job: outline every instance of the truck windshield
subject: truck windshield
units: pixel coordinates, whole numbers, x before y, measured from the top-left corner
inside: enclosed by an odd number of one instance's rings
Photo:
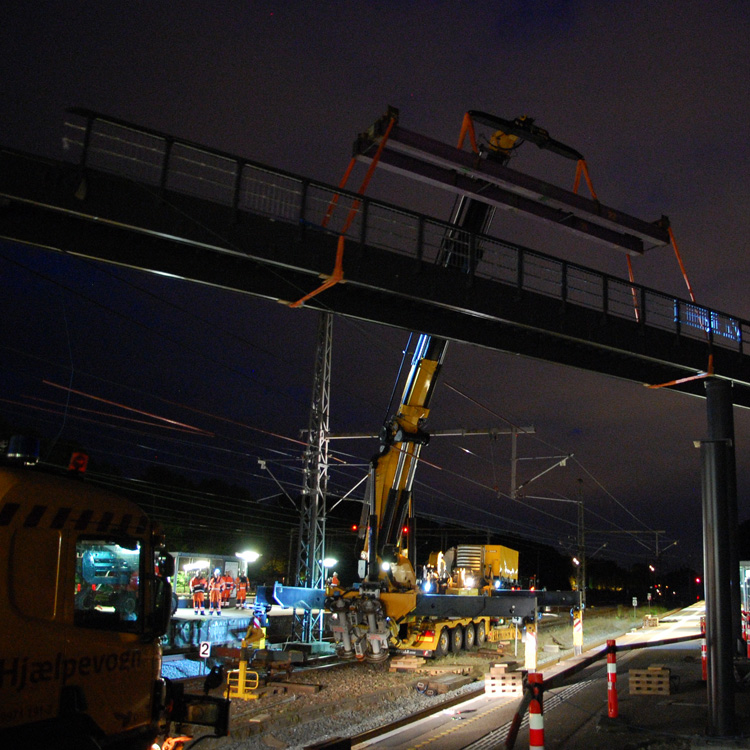
[[[141,544],[134,541],[132,549],[127,542],[101,539],[79,539],[76,546],[75,624],[85,627],[130,632],[140,632],[141,604],[142,599],[140,579]]]

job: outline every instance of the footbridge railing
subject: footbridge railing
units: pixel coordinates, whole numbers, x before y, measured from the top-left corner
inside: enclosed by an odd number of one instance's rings
[[[162,191],[174,191],[233,208],[238,214],[249,213],[345,237],[355,242],[409,256],[425,263],[436,263],[448,235],[453,246],[452,253],[472,274],[613,316],[631,320],[681,336],[697,339],[744,354],[750,330],[748,321],[494,237],[472,234],[439,220],[382,201],[366,198],[320,182],[83,109],[72,109],[66,122],[63,143],[67,158],[86,167],[122,176]],[[356,205],[355,219],[349,223],[349,208]],[[326,219],[334,200],[340,207]]]

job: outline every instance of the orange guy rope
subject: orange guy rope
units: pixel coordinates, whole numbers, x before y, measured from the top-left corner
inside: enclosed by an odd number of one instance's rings
[[[656,389],[676,385],[696,380],[708,378],[714,376],[713,355],[710,354],[709,357],[707,371],[691,376],[667,382],[666,383],[653,385],[645,384],[647,388]]]
[[[326,228],[341,194],[336,193],[331,200],[321,225]],[[356,162],[356,157],[353,157],[350,162],[340,183],[338,188],[344,189],[351,173]]]
[[[581,175],[583,175],[591,195],[594,200],[598,202],[598,198],[594,190],[590,177],[586,163],[584,159],[579,159],[577,163],[576,172],[574,183],[573,192],[578,194],[578,187],[579,189]]]
[[[639,322],[640,320],[640,315],[638,307],[638,301],[637,294],[635,286],[631,286],[631,292],[633,300],[634,312],[636,321]],[[629,281],[634,285],[634,276],[631,258],[630,255],[626,255],[626,259],[628,270]]]
[[[692,302],[695,304],[696,300],[679,252],[673,232],[671,227],[668,227],[668,231],[670,239],[681,271],[689,293]]]
[[[473,122],[468,112],[464,116],[458,142],[458,149],[462,149],[467,133],[469,136],[471,146],[474,153],[478,153],[478,149]]]
[[[338,283],[344,281],[343,266],[343,261],[345,234],[348,230],[356,215],[361,201],[355,200],[339,236],[334,268],[332,273],[322,285],[293,303],[289,303],[289,307],[295,308],[299,307],[306,301]],[[363,195],[375,170],[390,134],[396,122],[396,118],[392,117],[360,187],[358,194]],[[344,179],[347,180],[353,164],[351,162]]]
[[[577,194],[580,184],[581,176],[583,175],[590,193],[593,199],[598,202],[598,198],[593,187],[587,165],[584,159],[578,159],[574,181],[573,192]],[[635,320],[640,322],[640,315],[638,307],[638,298],[634,285],[631,289],[633,301]],[[629,254],[626,258],[628,271],[629,281],[634,284],[634,276],[632,264]]]

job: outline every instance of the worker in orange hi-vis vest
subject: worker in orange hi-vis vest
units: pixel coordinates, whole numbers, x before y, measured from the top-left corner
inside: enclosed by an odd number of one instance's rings
[[[207,586],[207,581],[202,571],[197,571],[195,575],[190,581],[189,587],[192,595],[195,614],[198,615],[200,609],[200,614],[205,616],[204,598]]]
[[[210,615],[213,615],[215,610],[218,617],[221,615],[221,596],[223,588],[223,583],[221,574],[219,569],[217,568],[209,580],[208,588],[209,590]]]
[[[243,609],[245,608],[246,599],[249,582],[247,576],[241,573],[236,580],[237,593],[236,596],[236,608]]]
[[[223,588],[222,593],[222,607],[228,607],[231,594],[234,588],[234,580],[232,576],[225,573],[222,577]]]

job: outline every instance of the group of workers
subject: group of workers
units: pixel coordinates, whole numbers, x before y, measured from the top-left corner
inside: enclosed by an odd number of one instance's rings
[[[222,607],[229,608],[232,592],[236,589],[235,609],[245,609],[249,583],[247,576],[243,572],[235,578],[226,573],[222,574],[220,569],[216,568],[211,576],[207,579],[204,571],[197,571],[191,580],[189,586],[193,601],[194,614],[205,616],[205,597],[208,593],[209,615],[221,616]]]

